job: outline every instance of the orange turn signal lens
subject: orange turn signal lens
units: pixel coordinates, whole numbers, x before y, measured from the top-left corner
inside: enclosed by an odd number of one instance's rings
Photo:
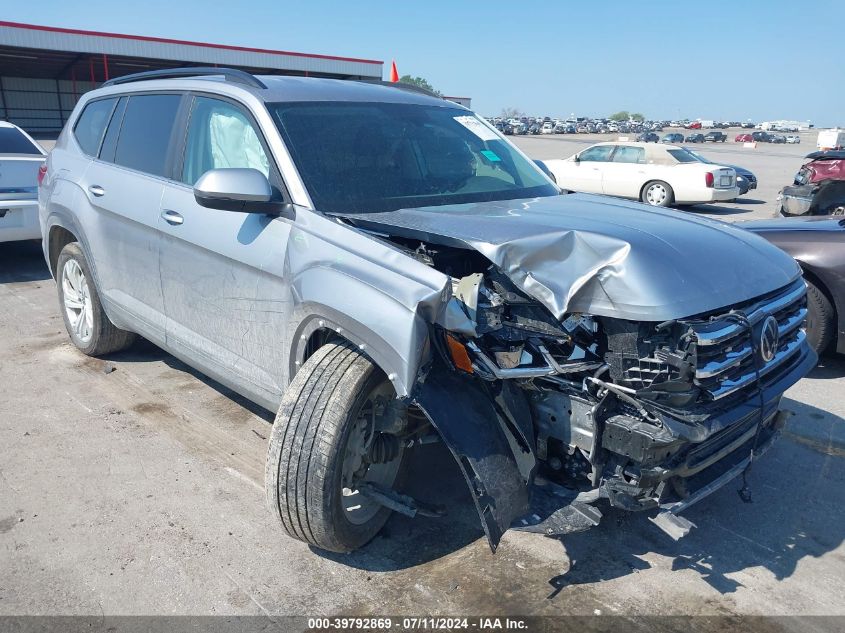
[[[453,362],[456,367],[468,373],[473,373],[473,369],[472,364],[465,346],[458,340],[450,334],[446,334],[446,340],[450,355]]]

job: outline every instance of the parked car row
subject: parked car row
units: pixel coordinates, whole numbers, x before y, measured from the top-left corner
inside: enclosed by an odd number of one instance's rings
[[[737,135],[733,140],[738,143],[755,142],[759,142],[779,144],[800,144],[800,135],[792,135],[772,134],[766,131],[756,131],[752,133],[745,133]]]
[[[69,338],[82,353],[94,356],[126,349],[139,334],[259,405],[278,411],[269,441],[266,474],[267,504],[285,533],[321,549],[346,552],[363,546],[377,534],[393,511],[443,517],[436,504],[409,496],[400,476],[420,444],[442,441],[455,458],[492,549],[508,528],[555,536],[597,525],[606,506],[651,513],[655,525],[677,539],[694,527],[681,512],[741,474],[773,445],[786,421],[780,396],[817,364],[803,328],[808,294],[796,260],[751,231],[658,207],[731,198],[739,194],[734,168],[704,163],[682,147],[651,143],[602,143],[547,166],[559,184],[470,111],[398,85],[251,75],[233,69],[196,69],[124,76],[82,96],[49,157],[38,194],[43,247]],[[653,207],[602,196],[561,194],[560,186],[643,200]]]
[[[570,119],[553,119],[549,117],[524,117],[505,119],[501,117],[487,117],[488,121],[504,134],[513,135],[535,134],[618,133],[637,133],[645,131],[662,131],[668,122],[648,121],[614,121],[607,119],[588,119],[584,118]]]

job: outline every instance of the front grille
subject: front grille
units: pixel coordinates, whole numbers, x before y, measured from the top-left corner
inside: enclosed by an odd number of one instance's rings
[[[689,322],[697,338],[697,364],[695,381],[713,401],[753,388],[759,372],[761,380],[796,354],[805,338],[802,326],[806,318],[806,287],[803,280],[799,280],[785,288],[766,297],[735,308],[731,313],[715,316],[706,321]],[[765,362],[761,355],[760,342],[765,322],[770,315],[777,319],[778,341],[773,358]],[[743,313],[746,317],[750,328],[731,314]]]

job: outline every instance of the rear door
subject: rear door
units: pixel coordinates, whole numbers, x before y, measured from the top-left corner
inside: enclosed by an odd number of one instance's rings
[[[158,269],[159,237],[157,227],[164,184],[172,168],[173,159],[171,149],[183,95],[175,93],[139,93],[122,97],[115,106],[97,158],[88,167],[80,184],[92,215],[84,221],[90,253],[94,259],[100,292],[108,303],[110,317],[119,325],[124,321],[133,330],[157,342],[164,341],[164,309]]]
[[[158,227],[162,235],[160,264],[164,303],[167,316],[167,348],[174,353],[189,358],[202,371],[269,407],[281,394],[286,365],[285,344],[291,281],[265,272],[268,268],[282,270],[291,226],[287,218],[203,208],[195,201],[192,186],[204,172],[218,168],[254,168],[268,177],[279,199],[284,199],[284,186],[261,131],[248,109],[235,101],[199,94],[192,97],[184,141],[183,160],[173,181],[164,188]]]

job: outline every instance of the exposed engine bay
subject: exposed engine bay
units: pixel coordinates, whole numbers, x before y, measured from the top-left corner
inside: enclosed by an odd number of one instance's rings
[[[475,407],[486,392],[493,403],[487,419],[498,417],[514,456],[519,476],[533,491],[515,504],[523,510],[514,516],[487,517],[486,531],[493,547],[511,519],[511,527],[555,535],[596,526],[602,514],[593,504],[601,498],[624,510],[660,510],[653,521],[673,538],[684,536],[693,525],[677,514],[739,474],[771,444],[786,419],[778,410],[780,395],[776,383],[789,365],[801,362],[802,324],[806,315],[804,286],[802,281],[733,309],[655,324],[572,312],[559,321],[543,305],[520,290],[505,274],[476,252],[392,236],[391,241],[419,261],[451,276],[453,302],[467,321],[454,331],[435,325],[432,334],[438,354],[424,386],[442,363],[464,380],[450,387],[450,398],[480,382]],[[483,461],[461,463],[485,521],[484,497],[492,494],[483,481]],[[449,444],[473,442],[445,434]]]

